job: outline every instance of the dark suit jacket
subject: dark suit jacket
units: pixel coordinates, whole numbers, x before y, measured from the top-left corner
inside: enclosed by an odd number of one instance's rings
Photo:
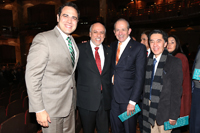
[[[94,56],[89,42],[81,44],[78,45],[78,47],[80,52],[79,59],[77,67],[77,106],[91,111],[97,111],[99,107],[101,98],[101,84],[102,86],[103,99],[103,103],[105,110],[106,110],[110,109],[111,99],[111,55],[112,51],[111,48],[107,47],[108,46],[103,45],[105,60],[101,75],[100,74],[96,64]]]
[[[167,58],[166,63],[163,70],[163,86],[162,91],[160,95],[160,99],[157,111],[156,120],[158,124],[159,125],[163,125],[165,121],[167,121],[170,119],[175,120],[179,117],[180,111],[181,100],[182,90],[182,79],[183,81],[182,65],[181,60],[175,57],[168,55]]]
[[[146,47],[142,44],[138,42],[135,41],[131,38],[123,52],[119,60],[117,66],[115,62],[116,60],[116,53],[118,45],[118,41],[111,43],[112,51],[113,51],[112,62],[112,75],[114,75],[114,85],[112,88],[112,97],[119,103],[128,103],[130,99],[131,100],[135,102],[138,102],[141,96],[142,91],[144,84],[144,80],[146,64]]]

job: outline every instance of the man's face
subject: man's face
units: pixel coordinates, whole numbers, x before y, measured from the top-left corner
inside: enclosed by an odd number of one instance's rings
[[[114,31],[115,35],[119,42],[121,42],[121,43],[125,41],[130,34],[131,33],[131,29],[129,28],[128,30],[128,27],[127,22],[123,20],[118,20],[120,21],[116,22]]]
[[[141,37],[141,43],[145,45],[147,50],[149,49],[148,38],[146,34],[142,34]]]
[[[57,15],[57,19],[58,25],[57,25],[62,31],[63,32],[67,35],[69,35],[76,29],[78,21],[78,14],[75,8],[69,6],[65,6],[62,10],[60,15],[61,16]]]
[[[104,41],[105,35],[105,29],[103,25],[99,23],[95,23],[95,25],[94,23],[91,29],[91,32],[89,34],[90,37],[92,42],[94,43],[94,45],[98,46]]]
[[[167,42],[164,41],[162,34],[156,33],[154,35],[153,33],[150,37],[150,47],[156,58],[161,54],[163,53],[165,46],[166,48]]]

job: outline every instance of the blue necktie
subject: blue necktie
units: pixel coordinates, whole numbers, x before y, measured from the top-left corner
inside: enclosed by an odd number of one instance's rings
[[[150,94],[149,98],[151,101],[151,97],[152,85],[154,78],[155,65],[157,61],[156,58],[154,58],[153,63],[153,68],[151,78],[150,90]]]

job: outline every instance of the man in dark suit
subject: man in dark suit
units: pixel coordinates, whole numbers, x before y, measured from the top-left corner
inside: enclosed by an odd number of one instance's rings
[[[164,131],[164,122],[167,121],[172,125],[176,124],[176,121],[179,116],[180,112],[181,99],[182,89],[182,82],[183,78],[182,71],[182,65],[181,60],[175,57],[168,55],[168,51],[165,48],[167,45],[168,38],[167,33],[161,30],[153,30],[149,35],[149,39],[150,47],[153,53],[149,56],[146,71],[145,86],[143,98],[143,133],[171,133],[171,130]]]
[[[135,133],[136,131],[136,122],[137,118],[138,117],[134,116],[122,123],[118,117],[121,114],[126,111],[127,111],[127,115],[130,115],[135,109],[135,104],[140,100],[143,87],[144,83],[145,68],[146,62],[146,50],[145,46],[140,43],[135,41],[129,36],[131,32],[131,28],[129,27],[129,23],[124,19],[119,19],[114,25],[114,32],[116,37],[118,41],[111,43],[112,51],[113,51],[112,62],[112,98],[110,116],[111,125],[112,129],[112,133]]]
[[[83,133],[94,133],[95,126],[98,133],[108,133],[109,125],[108,121],[109,121],[108,113],[109,113],[111,101],[111,68],[110,70],[111,64],[111,48],[107,47],[108,46],[101,44],[104,40],[106,31],[105,27],[100,23],[96,23],[91,25],[89,34],[91,39],[89,42],[83,43],[78,46],[80,54],[78,63],[77,68],[77,104],[80,115],[81,121],[83,125]]]

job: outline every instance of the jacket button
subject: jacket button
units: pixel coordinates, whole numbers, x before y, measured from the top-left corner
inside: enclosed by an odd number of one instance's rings
[[[73,87],[70,88],[73,89]]]

